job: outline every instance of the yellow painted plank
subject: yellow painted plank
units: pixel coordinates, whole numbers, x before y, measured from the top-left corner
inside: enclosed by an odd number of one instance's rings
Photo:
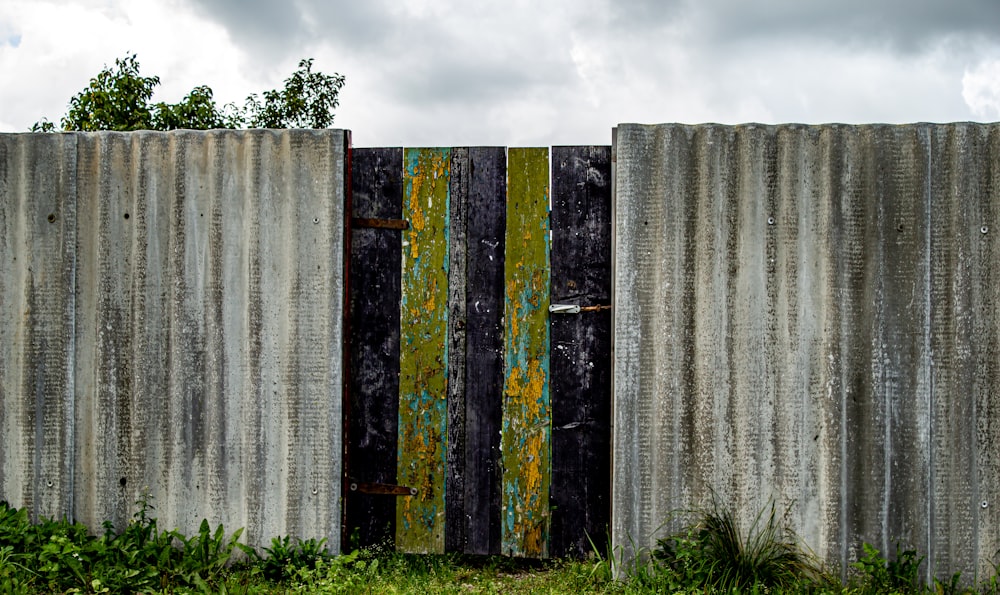
[[[513,148],[508,150],[508,188],[505,273],[505,378],[501,432],[502,480],[502,553],[522,557],[545,557],[548,551],[551,417],[549,397],[549,349],[548,308],[550,300],[549,243],[549,164],[547,148]]]
[[[397,483],[418,489],[416,496],[399,497],[397,504],[396,545],[400,551],[419,553],[440,553],[444,552],[445,506],[445,468],[447,443],[447,357],[448,233],[450,149],[407,149],[404,153],[404,184],[403,215],[410,223],[410,229],[404,232],[402,267],[402,278]]]

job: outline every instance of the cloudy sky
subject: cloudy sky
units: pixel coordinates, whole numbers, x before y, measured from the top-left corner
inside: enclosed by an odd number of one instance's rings
[[[1,0],[0,5],[0,131],[24,131],[43,116],[57,122],[68,102],[101,68],[130,53],[137,53],[143,74],[162,78],[155,100],[178,101],[195,85],[211,85],[219,102],[242,102],[249,93],[280,87],[301,58],[314,57],[314,69],[347,76],[334,126],[352,129],[355,146],[609,144],[611,127],[620,122],[822,123],[1000,121],[1000,0],[103,0]]]

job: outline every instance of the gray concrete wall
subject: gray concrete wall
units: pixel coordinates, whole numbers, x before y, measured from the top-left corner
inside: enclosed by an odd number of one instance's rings
[[[1000,124],[903,125],[747,126],[621,125],[617,130],[615,296],[613,542],[627,552],[655,545],[655,538],[679,527],[673,512],[706,506],[714,493],[747,523],[773,500],[803,541],[827,562],[842,569],[860,557],[862,541],[892,552],[897,541],[928,556],[925,578],[961,571],[968,581],[1000,551],[1000,144]]]
[[[0,418],[4,431],[0,467],[0,498],[44,516],[71,516],[95,528],[107,518],[121,528],[135,510],[134,502],[148,490],[161,527],[194,532],[203,517],[230,530],[246,526],[245,541],[261,546],[277,535],[323,538],[339,550],[342,434],[343,257],[345,137],[343,131],[217,131],[207,132],[0,135]]]

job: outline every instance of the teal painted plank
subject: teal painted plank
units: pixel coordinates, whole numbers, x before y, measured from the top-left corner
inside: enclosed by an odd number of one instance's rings
[[[547,148],[522,148],[508,150],[508,191],[505,270],[505,377],[501,431],[502,483],[502,553],[522,557],[546,557],[548,552],[549,516],[549,490],[551,475],[551,415],[549,397],[549,345],[548,314],[550,283],[548,252],[549,165]]]
[[[397,475],[398,484],[418,489],[416,496],[400,497],[397,502],[396,545],[400,551],[419,553],[443,553],[445,545],[445,475],[447,444],[447,400],[448,254],[450,149],[407,149],[404,153],[404,194],[403,217],[411,223],[403,242],[400,357],[400,388]]]

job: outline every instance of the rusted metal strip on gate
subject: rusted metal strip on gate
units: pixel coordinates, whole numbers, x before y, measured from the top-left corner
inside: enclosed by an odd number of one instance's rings
[[[505,275],[505,377],[501,433],[502,481],[502,552],[509,556],[544,557],[548,554],[551,414],[549,396],[549,345],[548,310],[550,299],[549,242],[549,165],[547,148],[511,148],[508,152],[508,185]]]
[[[364,494],[390,496],[415,496],[419,493],[416,488],[391,484],[378,483],[352,482],[348,485],[351,492],[356,492]]]
[[[351,227],[356,228],[369,228],[382,229],[405,230],[409,229],[409,222],[403,219],[370,218],[356,217],[351,218]]]
[[[445,523],[445,469],[447,442],[447,350],[448,230],[450,161],[450,148],[406,149],[404,153],[404,176],[403,219],[410,221],[410,228],[403,232],[399,411],[398,434],[397,483],[418,489],[415,496],[398,499],[396,513],[396,546],[401,551],[417,553],[442,553],[444,549]]]

